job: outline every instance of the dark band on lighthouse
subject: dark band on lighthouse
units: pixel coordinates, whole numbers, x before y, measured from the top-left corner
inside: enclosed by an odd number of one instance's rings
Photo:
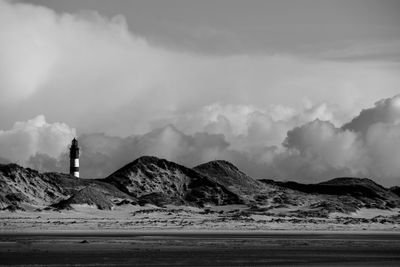
[[[72,141],[72,143],[70,149],[70,173],[71,175],[79,178],[79,150],[78,141],[74,138]]]

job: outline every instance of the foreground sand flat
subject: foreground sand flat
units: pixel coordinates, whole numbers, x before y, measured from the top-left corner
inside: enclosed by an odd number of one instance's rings
[[[153,266],[264,266],[269,265],[294,266],[400,266],[400,233],[306,233],[293,233],[276,232],[272,233],[252,232],[199,233],[193,232],[119,232],[109,233],[105,232],[89,233],[33,233],[0,234],[0,255],[1,265],[46,266]]]

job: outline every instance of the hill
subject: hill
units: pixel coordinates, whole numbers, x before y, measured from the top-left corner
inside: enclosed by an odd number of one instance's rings
[[[112,185],[99,180],[89,179],[80,179],[66,174],[56,173],[39,173],[38,171],[22,167],[15,164],[10,164],[6,165],[0,165],[0,209],[17,210],[33,209],[42,208],[56,204],[72,197],[70,204],[74,204],[85,191],[84,189],[90,186],[94,186],[107,195],[107,198],[114,199],[123,198],[134,199],[116,188]],[[87,204],[94,204],[92,203],[84,203]]]
[[[289,215],[299,217],[326,217],[333,212],[349,214],[363,208],[391,209],[396,207],[400,209],[400,198],[396,187],[388,189],[367,178],[337,178],[317,184],[304,184],[293,182],[281,182],[270,180],[256,180],[242,172],[230,162],[218,160],[199,165],[191,169],[168,160],[145,156],[135,160],[103,179],[88,179],[76,178],[66,174],[54,173],[40,173],[35,170],[24,168],[15,164],[0,165],[0,209],[12,210],[73,209],[75,205],[88,205],[99,209],[112,210],[115,206],[136,204],[141,205],[151,204],[161,207],[168,205],[181,205],[198,207],[217,206],[233,204],[240,204],[248,207],[248,213],[265,215],[272,214],[283,216]]]
[[[267,184],[272,184],[309,194],[314,194],[335,196],[357,204],[357,207],[376,208],[384,209],[396,207],[400,206],[400,197],[390,190],[382,186],[367,178],[355,178],[343,177],[341,178],[336,178],[328,181],[315,184],[305,184],[294,182],[278,182],[271,180],[260,180]]]
[[[63,189],[59,186],[53,183],[46,182],[43,175],[36,171],[28,168],[24,168],[15,164],[9,164],[7,165],[0,165],[0,208],[13,210],[18,209],[24,209],[25,204],[41,206],[51,203],[55,199],[62,198],[64,195]],[[60,179],[69,179],[68,176],[60,174]]]
[[[269,189],[268,186],[257,180],[256,180],[242,172],[235,166],[231,163],[226,161],[221,160],[213,161],[199,165],[193,168],[194,170],[199,172],[222,184],[227,188],[239,195],[246,196],[250,197],[260,193]]]
[[[121,192],[114,190],[109,186],[105,184],[102,185],[94,183],[87,186],[76,192],[70,197],[54,204],[51,206],[57,209],[72,209],[72,204],[94,206],[99,209],[104,210],[111,210],[115,204],[121,200],[132,199],[127,195]]]
[[[172,162],[154,157],[145,156],[133,161],[107,177],[104,181],[113,184],[122,191],[145,202],[169,204],[184,204],[189,203],[202,206],[207,203],[218,205],[241,203],[240,196],[232,192],[221,183],[210,178],[194,170]]]
[[[398,196],[400,197],[400,187],[398,186],[393,186],[395,187],[391,187],[390,190],[392,192]]]

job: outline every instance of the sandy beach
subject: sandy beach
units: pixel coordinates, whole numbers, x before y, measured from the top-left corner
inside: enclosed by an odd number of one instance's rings
[[[337,215],[327,218],[299,218],[291,216],[283,216],[243,215],[244,207],[238,206],[215,207],[207,211],[198,208],[172,206],[161,208],[150,205],[119,207],[112,211],[106,211],[86,206],[75,206],[73,210],[59,212],[49,211],[0,212],[0,265],[9,266],[180,266],[294,266],[308,266],[312,265],[325,266],[398,266],[400,262],[400,237],[399,224],[389,220],[398,210],[391,211],[365,210],[349,215]]]
[[[76,231],[129,231],[207,231],[211,230],[218,231],[269,231],[273,230],[300,231],[338,231],[342,232],[353,231],[381,231],[400,232],[400,227],[398,215],[398,209],[388,210],[369,209],[361,210],[352,214],[333,214],[328,218],[308,217],[297,217],[292,215],[290,208],[277,210],[275,214],[267,215],[248,213],[248,207],[241,205],[230,205],[218,207],[214,206],[207,209],[172,205],[162,208],[153,205],[137,206],[129,205],[118,207],[111,211],[97,209],[86,205],[75,205],[73,210],[59,212],[51,211],[34,211],[14,212],[0,211],[0,233],[63,231],[67,232]]]

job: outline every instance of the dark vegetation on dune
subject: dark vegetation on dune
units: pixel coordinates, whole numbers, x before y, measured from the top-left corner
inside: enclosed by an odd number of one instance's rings
[[[267,214],[270,209],[280,207],[292,207],[296,216],[305,217],[326,217],[332,212],[350,213],[360,208],[376,208],[385,209],[400,207],[399,187],[386,188],[366,178],[338,178],[316,184],[304,184],[293,182],[281,182],[270,180],[256,180],[242,172],[230,162],[218,160],[202,164],[193,168],[189,168],[167,160],[146,156],[135,160],[103,179],[88,179],[76,178],[66,174],[54,173],[40,173],[35,170],[21,167],[15,164],[0,165],[0,209],[14,211],[34,208],[60,210],[73,208],[72,204],[85,204],[101,209],[112,209],[116,206],[136,204],[140,205],[151,204],[161,207],[169,204],[202,207],[209,205],[243,204],[248,206],[250,211],[254,213]]]
[[[281,182],[270,180],[259,180],[267,184],[273,184],[282,187],[310,194],[316,194],[329,195],[341,197],[351,197],[358,200],[362,200],[366,204],[365,206],[369,208],[375,207],[380,208],[392,208],[400,206],[400,199],[398,195],[390,189],[388,189],[376,183],[370,179],[364,178],[354,178],[345,177],[341,178],[337,178],[316,184],[305,184],[294,182]]]
[[[129,199],[131,200],[130,204],[136,202],[128,195],[123,193],[109,185],[105,184],[94,183],[85,187],[78,191],[73,193],[71,197],[62,200],[50,206],[57,209],[72,209],[71,204],[86,204],[97,208],[103,210],[109,210],[113,208],[114,204],[112,200],[114,197],[125,199]]]
[[[141,203],[164,204],[172,203],[175,204],[193,204],[202,206],[206,203],[216,204],[215,205],[233,204],[241,202],[239,196],[227,189],[223,184],[208,177],[194,170],[172,162],[154,157],[145,156],[133,161],[107,177],[104,181],[114,185],[122,191],[139,198]]]
[[[393,186],[395,187],[391,187],[390,190],[392,192],[398,196],[400,196],[400,187],[398,186]]]
[[[261,182],[248,176],[231,163],[226,161],[220,160],[216,160],[196,166],[192,169],[213,179],[213,181],[218,182],[230,189],[237,194],[241,195],[245,194],[250,195],[257,193],[261,189],[265,187]]]

